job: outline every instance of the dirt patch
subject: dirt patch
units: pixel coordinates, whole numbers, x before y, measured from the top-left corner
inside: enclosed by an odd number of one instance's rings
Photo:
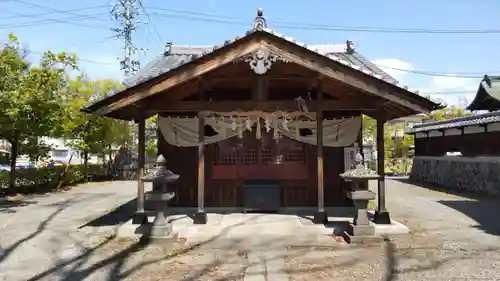
[[[288,273],[293,281],[312,280],[377,280],[378,272],[380,272],[380,256],[383,252],[380,247],[366,247],[364,248],[351,246],[343,249],[328,248],[312,248],[306,251],[290,247],[285,257],[285,262]]]
[[[117,260],[106,267],[109,275],[115,275],[117,279],[122,280],[198,280],[202,281],[217,280],[233,280],[238,281],[243,280],[243,275],[247,265],[247,256],[245,251],[234,249],[224,249],[216,250],[186,245],[182,240],[170,242],[157,242],[147,245],[138,240],[114,238],[96,251],[95,259],[89,260],[90,264],[98,264],[106,260]]]

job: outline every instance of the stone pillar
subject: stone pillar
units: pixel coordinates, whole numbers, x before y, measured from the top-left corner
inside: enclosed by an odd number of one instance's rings
[[[143,224],[147,223],[147,217],[144,206],[145,204],[145,196],[144,183],[142,179],[144,174],[145,158],[145,118],[138,121],[138,158],[137,181],[137,209],[132,221],[135,224]]]
[[[378,196],[377,209],[375,213],[374,222],[378,224],[391,224],[390,216],[388,211],[386,209],[386,203],[385,180],[385,161],[384,138],[384,126],[385,120],[379,117],[377,118],[376,131],[377,158],[377,172],[380,177],[378,180]]]

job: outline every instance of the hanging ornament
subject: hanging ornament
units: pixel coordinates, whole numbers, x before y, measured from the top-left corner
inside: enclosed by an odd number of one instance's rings
[[[224,139],[227,137],[227,125],[223,122],[221,122],[219,127],[219,131],[221,135]]]
[[[256,136],[257,139],[261,139],[262,135],[261,128],[260,118],[258,116],[257,121]]]
[[[236,121],[233,116],[232,118],[231,116],[232,123],[231,121],[231,125],[230,129],[231,128],[233,132],[236,131],[237,127]]]
[[[282,123],[283,127],[285,131],[289,132],[289,128],[288,126],[289,122],[287,118],[285,118]]]
[[[278,138],[278,119],[276,118],[274,118],[273,127],[273,139],[277,140]]]
[[[242,139],[243,137],[243,131],[244,129],[241,123],[238,127],[238,138]]]
[[[271,125],[272,123],[270,119],[269,121],[269,117],[266,117],[265,121],[264,122],[265,128],[267,133],[269,133],[271,129]]]
[[[248,118],[245,122],[245,127],[248,131],[252,131],[252,121],[249,119]]]

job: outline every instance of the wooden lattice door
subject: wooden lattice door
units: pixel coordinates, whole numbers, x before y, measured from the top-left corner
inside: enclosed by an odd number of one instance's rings
[[[305,151],[305,144],[300,143],[283,136],[281,134],[274,138],[272,131],[268,132],[262,131],[260,140],[256,137],[255,130],[245,132],[242,139],[235,137],[215,144],[215,151],[212,173],[212,178],[217,179],[240,179],[244,180],[255,179],[292,180],[307,179],[307,173]]]

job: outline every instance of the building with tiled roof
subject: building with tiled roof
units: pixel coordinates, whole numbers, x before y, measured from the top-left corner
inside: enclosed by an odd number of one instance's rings
[[[361,129],[361,115],[365,114],[377,119],[377,141],[380,200],[376,214],[376,223],[391,223],[384,201],[384,153],[383,124],[388,120],[432,111],[443,106],[409,90],[359,53],[350,41],[340,45],[319,45],[303,43],[269,28],[260,9],[250,30],[243,35],[213,46],[187,46],[168,44],[165,52],[124,83],[126,89],[111,92],[108,96],[87,106],[82,110],[92,114],[126,120],[135,120],[139,125],[139,166],[143,167],[145,119],[158,113],[159,138],[158,151],[168,162],[168,168],[180,175],[180,179],[169,187],[176,195],[169,206],[196,208],[195,222],[206,223],[205,207],[242,208],[256,210],[277,210],[288,207],[309,207],[315,210],[314,222],[323,223],[327,220],[325,206],[353,205],[346,195],[352,188],[339,175],[352,168]],[[134,222],[144,222],[144,185],[138,181],[139,206]]]
[[[489,111],[484,113],[446,120],[436,121],[429,120],[413,126],[407,133],[415,135],[415,155],[410,178],[417,181],[427,182],[454,189],[492,194],[500,194],[500,77],[492,77],[485,75],[479,86],[475,97],[467,109],[472,111]]]

